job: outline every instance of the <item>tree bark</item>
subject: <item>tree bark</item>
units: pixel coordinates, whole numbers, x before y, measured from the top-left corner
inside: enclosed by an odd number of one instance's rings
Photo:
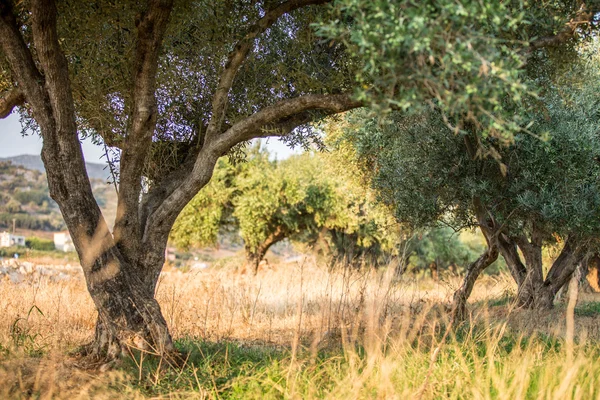
[[[467,312],[466,307],[468,298],[470,297],[475,281],[484,270],[495,261],[497,260],[499,252],[496,244],[492,242],[480,257],[468,267],[466,275],[460,288],[454,293],[451,316],[451,320],[453,324],[457,324],[465,320]]]
[[[531,238],[529,239],[524,235],[517,237],[516,241],[524,256],[527,270],[527,274],[525,278],[518,288],[517,305],[520,307],[535,307],[537,297],[543,290],[544,283],[542,257],[542,240],[541,233],[534,222],[531,229]],[[544,304],[548,303],[546,298]]]
[[[18,25],[10,5],[4,2],[0,6],[0,43],[12,71],[30,107],[43,137],[42,159],[46,170],[50,195],[58,204],[80,259],[87,286],[98,312],[98,319],[94,342],[86,348],[85,353],[99,360],[109,361],[133,347],[162,354],[173,352],[173,344],[159,306],[154,297],[155,279],[144,281],[135,265],[127,261],[119,249],[111,234],[92,193],[78,136],[73,99],[71,92],[67,61],[59,45],[56,27],[56,7],[52,1],[34,1],[30,3],[33,38],[39,63],[39,69],[19,32]]]
[[[94,341],[84,349],[84,355],[103,362],[109,361],[127,354],[134,349],[161,356],[175,354],[175,349],[166,322],[161,312],[160,306],[154,297],[154,291],[149,288],[141,281],[138,273],[115,252],[110,251],[99,257],[99,268],[86,273],[86,280],[88,289],[98,311],[98,318],[95,333]]]
[[[276,102],[224,129],[222,125],[229,99],[228,95],[236,74],[255,42],[255,38],[286,13],[305,6],[325,3],[330,0],[289,0],[268,11],[250,30],[239,45],[234,47],[228,64],[224,66],[218,89],[214,95],[214,112],[210,119],[208,132],[196,153],[142,196],[143,171],[155,132],[158,109],[156,97],[156,77],[162,41],[173,4],[173,0],[150,0],[136,23],[137,35],[132,73],[133,77],[128,131],[121,146],[120,185],[117,217],[113,236],[93,196],[79,139],[68,62],[61,48],[57,30],[57,10],[53,0],[32,0],[24,5],[31,29],[23,29],[11,1],[0,1],[0,46],[11,71],[15,92],[0,97],[0,117],[7,115],[13,107],[26,102],[40,130],[43,140],[42,158],[46,169],[50,195],[58,204],[80,259],[88,289],[98,311],[98,320],[94,342],[86,350],[86,354],[109,361],[132,347],[162,355],[170,353],[175,350],[164,318],[154,295],[159,275],[162,269],[169,232],[181,210],[211,178],[217,160],[237,144],[256,137],[284,135],[315,118],[310,111],[321,110],[329,115],[362,106],[347,94],[323,95],[310,93]],[[33,42],[25,41],[24,31],[32,34]],[[273,241],[264,245],[262,257]]]
[[[248,246],[246,248],[247,268],[250,268],[256,277],[260,263],[264,258],[267,252],[271,246],[281,241],[287,237],[285,230],[278,226],[275,231],[268,236],[264,242],[255,249]]]
[[[527,274],[527,270],[521,259],[521,258],[517,250],[517,245],[513,239],[503,234],[499,235],[499,251],[506,263],[513,278],[519,287],[522,285],[526,278]]]
[[[499,253],[499,238],[501,231],[494,217],[483,205],[480,198],[476,197],[473,200],[473,206],[479,227],[487,243],[487,249],[479,258],[468,267],[466,275],[460,288],[454,294],[452,306],[451,317],[452,324],[456,326],[466,318],[466,309],[467,301],[471,294],[475,282],[479,275],[490,265],[497,260]],[[464,140],[467,151],[471,158],[475,159],[476,155],[473,146],[469,137],[465,135]]]
[[[527,278],[519,288],[517,302],[517,306],[543,310],[547,310],[553,308],[554,300],[556,295],[562,287],[568,283],[579,264],[583,261],[586,252],[585,247],[580,245],[574,237],[570,236],[566,241],[559,255],[552,265],[545,279],[542,277],[541,243],[529,243],[526,238],[521,238],[519,242],[519,247],[523,250],[526,260],[528,271]]]

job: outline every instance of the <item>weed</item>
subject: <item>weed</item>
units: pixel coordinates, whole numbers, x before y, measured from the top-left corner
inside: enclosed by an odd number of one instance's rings
[[[36,305],[32,305],[27,313],[26,317],[20,317],[15,319],[11,325],[10,330],[10,338],[11,336],[13,346],[17,349],[21,349],[31,356],[40,356],[43,354],[44,346],[39,345],[36,341],[41,335],[38,333],[32,333],[31,327],[29,321],[31,316],[34,311],[43,317],[44,313]]]

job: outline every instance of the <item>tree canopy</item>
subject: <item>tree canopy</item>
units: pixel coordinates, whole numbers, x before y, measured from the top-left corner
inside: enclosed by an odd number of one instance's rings
[[[331,252],[340,257],[349,256],[348,252],[353,252],[352,257],[372,252],[375,258],[383,252],[390,254],[396,253],[400,237],[400,227],[394,220],[388,209],[372,201],[369,191],[357,180],[349,174],[335,174],[327,154],[309,153],[282,161],[270,161],[268,152],[254,150],[249,161],[234,165],[222,158],[211,183],[198,193],[182,212],[171,233],[172,242],[181,247],[214,245],[220,232],[237,230],[244,242],[249,262],[255,269],[270,246],[284,239],[310,244],[323,240]]]
[[[591,250],[600,230],[600,130],[598,68],[596,63],[589,64],[584,56],[581,62],[550,79],[537,74],[537,79],[544,81],[544,91],[521,111],[522,117],[530,122],[527,129],[514,135],[514,140],[509,146],[499,146],[496,138],[488,137],[484,146],[497,148],[499,160],[478,157],[474,132],[452,132],[437,111],[418,114],[394,113],[385,121],[355,117],[356,129],[348,131],[349,140],[354,142],[360,154],[366,157],[365,166],[376,171],[372,181],[383,200],[395,207],[397,219],[415,227],[434,226],[440,221],[457,229],[480,227],[489,243],[500,240],[498,247],[520,287],[520,303],[534,304],[543,286],[551,289],[542,302],[548,303],[565,283],[578,262]],[[563,249],[561,254],[543,280],[541,249],[545,244],[558,245]],[[524,255],[524,263],[516,250],[517,245]]]

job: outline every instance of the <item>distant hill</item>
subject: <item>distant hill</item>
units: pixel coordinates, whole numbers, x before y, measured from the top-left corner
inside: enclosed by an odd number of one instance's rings
[[[10,157],[0,157],[0,162],[9,161],[14,165],[23,167],[27,169],[39,171],[45,173],[45,169],[40,155],[33,155],[26,154]],[[86,167],[88,175],[91,179],[101,179],[105,181],[109,178],[110,172],[105,164],[86,162]]]
[[[46,177],[41,160],[39,156],[21,156],[0,159],[0,231],[11,228],[14,219],[16,228],[31,231],[40,231],[51,232],[65,229],[65,225],[57,204],[50,197]],[[111,226],[116,214],[117,198],[113,185],[107,184],[105,179],[96,179],[92,178],[91,183],[94,196],[109,224]],[[99,164],[91,164],[92,168],[102,166]]]

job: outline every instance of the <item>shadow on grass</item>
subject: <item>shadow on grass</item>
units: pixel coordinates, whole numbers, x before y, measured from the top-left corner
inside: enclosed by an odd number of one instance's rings
[[[137,378],[134,385],[145,394],[149,396],[172,393],[191,393],[222,397],[234,397],[245,377],[254,377],[254,380],[265,378],[266,374],[277,370],[277,365],[290,363],[291,351],[282,347],[265,344],[250,344],[239,342],[208,342],[191,338],[181,339],[176,344],[177,348],[185,354],[186,359],[183,368],[171,368],[158,358],[137,356],[126,362],[123,369],[129,375]]]

